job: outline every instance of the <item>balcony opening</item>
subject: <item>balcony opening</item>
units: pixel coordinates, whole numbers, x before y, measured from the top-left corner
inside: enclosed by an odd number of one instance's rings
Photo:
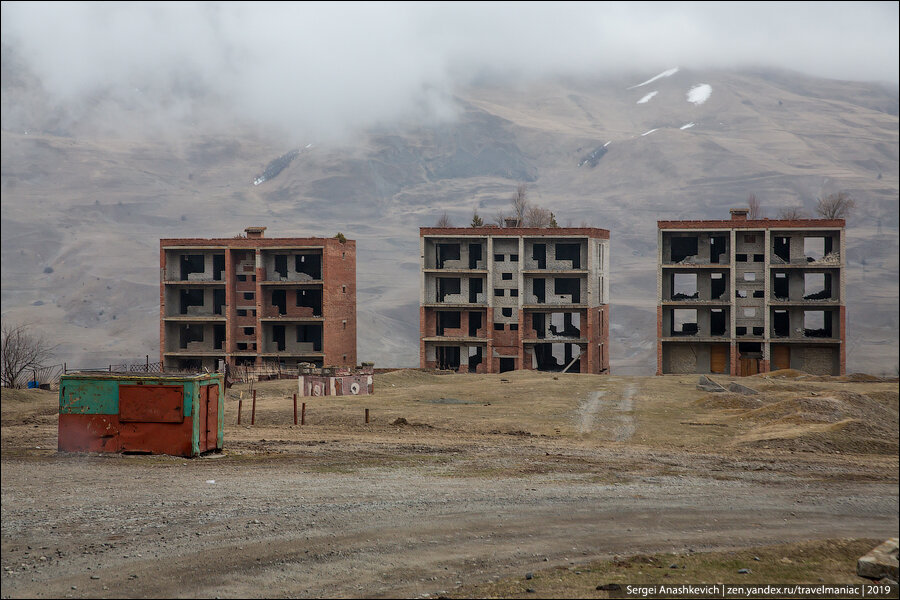
[[[804,311],[804,336],[818,338],[832,338],[832,316],[831,312],[821,311]]]
[[[516,370],[515,369],[515,359],[513,358],[501,357],[499,360],[500,365],[499,372],[502,373]]]
[[[540,243],[541,244],[535,243],[533,246],[532,258],[537,264],[537,269],[547,269],[546,256],[546,244]]]
[[[213,289],[213,310],[214,314],[219,315],[223,314],[224,305],[225,305],[226,294],[225,289]]]
[[[814,262],[821,261],[824,257],[826,253],[826,238],[818,236],[804,237],[804,252],[807,262]]]
[[[202,314],[202,310],[204,305],[204,289],[182,289],[179,293],[179,312],[183,315],[187,314],[196,315]]]
[[[272,301],[271,303],[273,307],[277,307],[278,311],[278,315],[285,315],[287,311],[286,310],[286,291],[282,289],[272,290]]]
[[[468,349],[468,368],[469,372],[476,372],[478,365],[483,362],[483,357],[482,348],[479,346],[470,346]]]
[[[478,269],[478,262],[482,260],[482,244],[469,244],[469,269]]]
[[[541,371],[560,372],[572,363],[568,370],[570,372],[580,372],[580,362],[581,348],[577,344],[565,343],[542,343],[534,345],[533,352],[532,364],[535,369]]]
[[[460,278],[436,278],[437,290],[437,298],[438,302],[444,302],[446,297],[449,295],[459,295],[461,288],[461,282]]]
[[[671,328],[673,336],[695,336],[698,332],[698,321],[696,309],[673,309],[671,312]]]
[[[287,255],[280,254],[274,256],[274,270],[282,280],[287,278]]]
[[[214,339],[214,350],[222,350],[223,348],[226,336],[226,330],[225,325],[218,324],[213,327]]]
[[[439,243],[435,244],[436,258],[436,265],[438,269],[443,269],[446,261],[454,260],[460,261],[460,243],[443,244]]]
[[[546,336],[546,313],[534,313],[532,316],[532,325],[537,339],[544,339]]]
[[[483,280],[480,278],[469,278],[469,303],[477,303],[479,294],[483,293]]]
[[[445,329],[459,329],[461,321],[460,317],[461,313],[456,311],[438,311],[436,314],[436,335],[441,336],[445,336]]]
[[[781,300],[785,301],[789,299],[789,280],[788,273],[782,272],[776,272],[774,275],[773,288],[773,292],[776,300]]]
[[[555,259],[558,261],[571,261],[571,269],[581,269],[581,264],[580,260],[581,256],[581,244],[565,243],[557,243],[555,246]]]
[[[322,315],[322,290],[312,289],[298,289],[296,293],[296,307],[303,307],[312,309],[312,315],[318,317]]]
[[[437,365],[438,369],[445,370],[458,371],[460,364],[460,348],[457,346],[438,346],[436,349]]]
[[[821,300],[831,298],[831,275],[824,273],[804,273],[804,294],[803,298],[806,300]]]
[[[711,309],[710,314],[710,336],[725,336],[727,324],[726,326],[725,309]]]
[[[725,236],[712,236],[710,239],[710,262],[713,264],[718,264],[722,262],[722,256],[726,253],[727,239]]]
[[[790,337],[790,322],[788,310],[775,310],[773,316],[772,322],[773,328],[773,333],[775,337]]]
[[[548,329],[551,336],[581,338],[580,313],[566,312],[555,312],[550,314],[550,320]]]
[[[223,279],[222,275],[225,268],[225,254],[214,254],[213,257],[213,279],[219,281]]]
[[[554,278],[554,294],[558,296],[571,296],[569,301],[573,304],[580,304],[580,295],[581,281],[577,278]]]
[[[790,263],[790,237],[776,236],[774,239],[773,253],[779,260],[774,262]]]
[[[203,325],[184,325],[179,328],[179,345],[180,349],[187,349],[189,344],[194,343],[202,343],[204,339]]]
[[[678,236],[670,238],[671,259],[673,263],[690,262],[694,261],[687,261],[687,259],[696,257],[698,253],[698,236]]]
[[[298,344],[311,344],[312,352],[321,352],[322,348],[322,326],[319,324],[309,324],[307,325],[297,325],[297,335],[296,340]],[[302,352],[307,350],[301,347]]]
[[[313,280],[322,280],[322,256],[319,254],[299,254],[295,256],[295,272],[306,275]]]
[[[546,302],[546,297],[545,286],[546,282],[544,278],[535,278],[532,284],[533,288],[533,292],[536,298],[536,304],[542,304]]]
[[[710,289],[711,300],[715,300],[724,298],[726,291],[726,281],[723,273],[711,273],[710,278],[711,282]]]
[[[205,264],[204,255],[200,254],[194,255],[181,255],[180,260],[180,266],[181,280],[199,280],[203,277],[197,277],[191,278],[190,274],[203,274],[205,271]]]
[[[281,352],[285,350],[285,325],[275,325],[272,327],[273,337],[273,343],[276,345],[277,351]]]
[[[468,337],[477,337],[478,331],[482,326],[482,313],[478,312],[470,312],[468,318]]]
[[[689,273],[672,273],[672,300],[682,300],[695,299],[699,298],[699,292],[697,282],[697,275]]]

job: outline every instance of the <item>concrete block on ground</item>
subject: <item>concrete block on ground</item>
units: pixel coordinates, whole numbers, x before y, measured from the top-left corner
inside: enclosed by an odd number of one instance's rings
[[[898,538],[890,538],[882,544],[878,546],[862,557],[858,559],[857,568],[857,574],[862,577],[875,580],[879,580],[886,577],[896,581],[898,580],[900,569],[898,569]]]
[[[724,387],[705,376],[700,376],[696,387],[698,390],[710,392],[725,392],[726,390]]]
[[[759,392],[753,389],[735,382],[732,382],[728,387],[728,391],[745,395],[755,395],[759,393]]]

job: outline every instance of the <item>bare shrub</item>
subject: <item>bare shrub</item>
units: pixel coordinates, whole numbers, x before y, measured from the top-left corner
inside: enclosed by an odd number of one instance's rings
[[[20,376],[28,369],[41,367],[52,356],[57,346],[50,343],[41,336],[33,332],[30,325],[14,325],[3,323],[1,332],[0,351],[2,351],[0,380],[5,387],[15,388],[21,386]]]
[[[826,219],[844,219],[848,217],[856,206],[856,202],[844,191],[833,193],[818,199],[815,210],[818,215]]]

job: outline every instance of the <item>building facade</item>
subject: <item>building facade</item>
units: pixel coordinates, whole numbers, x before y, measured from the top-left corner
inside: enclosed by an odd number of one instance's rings
[[[519,369],[597,373],[609,373],[609,309],[609,231],[595,228],[538,228],[488,226],[461,228],[421,228],[420,343],[420,367],[446,369],[462,372],[496,373]]]
[[[658,247],[657,374],[684,373],[717,373],[741,376],[790,367],[813,374],[844,375],[846,362],[845,259],[845,222],[841,219],[810,219],[788,220],[749,219],[747,209],[732,209],[730,220],[658,221]]]
[[[303,361],[320,366],[356,366],[356,249],[354,241],[331,238],[264,238],[265,227],[249,227],[243,236],[215,239],[160,239],[160,361],[168,369],[215,369],[220,358],[232,365],[274,362],[289,368]]]

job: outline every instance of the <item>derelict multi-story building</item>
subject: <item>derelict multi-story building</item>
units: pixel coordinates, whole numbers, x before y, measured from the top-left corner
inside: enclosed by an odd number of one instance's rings
[[[845,374],[845,222],[841,219],[806,219],[788,220],[748,219],[747,209],[732,209],[730,220],[658,221],[658,271],[657,374],[682,373],[719,373],[742,376],[790,367],[814,374]]]
[[[462,372],[495,373],[521,369],[598,373],[609,373],[608,329],[609,325],[609,231],[595,228],[537,228],[484,226],[461,228],[421,227],[420,362],[422,368],[440,368]]]
[[[160,239],[160,356],[164,367],[183,369],[216,368],[218,360],[223,359],[232,365],[276,362],[288,367],[304,362],[322,366],[356,366],[356,247],[354,241],[331,238],[264,238],[265,227],[248,227],[244,236],[214,239]]]

